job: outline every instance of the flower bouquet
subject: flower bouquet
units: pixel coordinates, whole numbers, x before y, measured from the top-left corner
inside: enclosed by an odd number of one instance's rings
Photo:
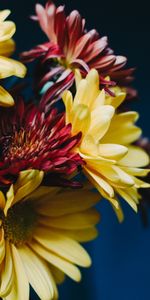
[[[132,87],[134,68],[126,69],[126,57],[116,55],[109,45],[107,37],[101,37],[96,30],[87,31],[85,21],[76,9],[66,16],[64,5],[57,7],[52,1],[48,1],[45,7],[37,3],[35,16],[30,17],[42,28],[46,42],[38,45],[20,54],[20,62],[10,58],[15,48],[15,44],[12,38],[15,32],[15,23],[6,20],[11,11],[5,10],[0,12],[0,147],[0,277],[0,297],[4,300],[30,300],[30,285],[41,300],[51,300],[58,299],[58,290],[57,285],[64,281],[66,275],[77,282],[81,280],[80,267],[89,267],[91,263],[91,258],[81,244],[94,239],[99,235],[96,226],[99,222],[100,218],[96,205],[104,199],[108,200],[120,223],[125,218],[120,204],[123,198],[136,213],[142,200],[140,189],[150,187],[147,181],[140,179],[148,175],[149,171],[146,167],[149,163],[149,156],[144,149],[140,138],[142,130],[135,124],[139,117],[138,113],[125,108],[128,104],[128,100],[135,98],[137,93]],[[6,90],[5,84],[11,76],[26,77]],[[31,68],[30,83],[26,83],[29,68]],[[27,89],[31,91],[26,98],[24,93]]]

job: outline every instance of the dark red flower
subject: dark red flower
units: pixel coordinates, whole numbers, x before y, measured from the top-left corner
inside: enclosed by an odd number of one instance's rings
[[[1,108],[0,115],[0,185],[6,185],[11,183],[16,178],[20,171],[28,169],[36,169],[43,170],[46,175],[50,175],[53,183],[70,184],[68,180],[68,176],[72,175],[78,168],[82,164],[82,160],[78,154],[74,153],[73,148],[79,143],[81,136],[81,132],[74,136],[71,136],[71,125],[65,125],[65,117],[64,113],[58,113],[57,109],[53,109],[47,113],[39,111],[38,107],[34,105],[25,105],[23,101],[19,100],[15,107],[5,110]]]
[[[39,89],[48,81],[55,81],[57,84],[57,89],[53,86],[49,88],[43,97],[42,102],[44,106],[47,103],[51,97],[59,95],[63,90],[72,86],[74,79],[74,69],[79,68],[83,76],[91,69],[93,68],[97,69],[100,75],[100,81],[101,85],[108,89],[108,86],[114,85],[117,81],[122,87],[132,81],[133,77],[133,69],[122,69],[126,63],[127,59],[122,56],[116,56],[111,48],[109,48],[107,37],[100,37],[96,30],[86,31],[85,26],[85,21],[81,16],[78,11],[72,11],[69,16],[65,16],[64,6],[60,6],[56,8],[52,1],[48,1],[45,8],[39,4],[36,5],[36,16],[32,18],[39,21],[41,29],[45,32],[50,42],[38,46],[31,50],[22,54],[23,62],[29,62],[37,58],[41,58],[39,69],[40,76],[39,81]],[[41,67],[43,63],[46,68],[42,74]],[[106,80],[105,77],[109,75],[112,81]],[[56,64],[52,64],[52,59],[53,61]]]

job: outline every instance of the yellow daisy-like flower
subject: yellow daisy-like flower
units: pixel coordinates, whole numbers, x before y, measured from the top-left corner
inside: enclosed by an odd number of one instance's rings
[[[15,60],[8,58],[13,52],[15,48],[15,44],[13,40],[11,39],[14,34],[16,30],[16,28],[15,24],[11,21],[5,21],[5,20],[10,13],[10,11],[8,10],[2,10],[4,11],[0,11],[0,79],[3,79],[11,76],[24,77],[26,72],[26,70],[25,66],[21,63]],[[0,87],[0,106],[4,106],[5,107],[14,105],[14,101],[11,95],[1,86]]]
[[[94,239],[97,235],[97,231],[95,227],[99,220],[99,215],[96,210],[91,207],[99,201],[99,194],[91,192],[90,188],[86,188],[79,190],[72,190],[53,187],[39,186],[43,178],[43,171],[34,170],[30,170],[21,172],[17,182],[11,186],[6,195],[6,199],[2,192],[0,194],[0,221],[1,225],[0,232],[0,298],[7,300],[29,300],[29,283],[42,300],[58,299],[58,294],[56,284],[62,282],[65,274],[78,282],[81,278],[81,273],[76,265],[83,267],[89,267],[91,263],[91,259],[79,242],[84,242]]]
[[[115,89],[116,97],[106,96],[105,91],[99,91],[99,77],[96,70],[91,70],[85,79],[82,79],[80,74],[77,70],[76,75],[77,91],[74,100],[70,91],[64,92],[63,99],[66,109],[66,123],[72,123],[72,134],[82,131],[82,139],[80,145],[74,150],[78,152],[85,162],[83,168],[86,175],[104,197],[110,201],[116,211],[120,221],[124,218],[117,198],[117,194],[124,198],[135,211],[137,211],[137,206],[140,197],[137,189],[149,187],[149,185],[136,177],[141,177],[146,176],[149,171],[140,167],[145,167],[149,162],[149,157],[141,148],[131,145],[134,142],[138,139],[141,134],[141,129],[134,125],[138,118],[138,114],[132,111],[121,113],[115,112],[115,109],[122,103],[125,98],[126,94],[116,87]]]

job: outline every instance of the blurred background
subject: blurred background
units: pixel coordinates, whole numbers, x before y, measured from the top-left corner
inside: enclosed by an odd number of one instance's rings
[[[91,268],[87,270],[83,270],[83,278],[81,284],[77,284],[68,279],[60,288],[60,300],[84,300],[150,300],[150,227],[144,228],[141,222],[140,216],[135,214],[124,202],[123,206],[125,214],[125,219],[124,223],[120,225],[107,201],[102,201],[99,206],[102,217],[99,227],[100,235],[98,239],[86,246],[93,259],[93,264]],[[119,1],[111,0],[93,0],[88,2],[85,0],[63,0],[54,2],[57,4],[65,4],[67,13],[76,8],[86,19],[88,29],[96,28],[101,35],[106,35],[109,37],[110,45],[115,51],[116,54],[124,55],[128,57],[128,66],[137,68],[134,86],[138,89],[140,98],[132,107],[139,111],[141,115],[139,123],[143,130],[145,136],[150,136],[150,127],[149,123],[150,109],[150,11],[148,5],[148,1],[144,0],[138,2],[134,0]],[[34,46],[47,40],[38,27],[38,25],[29,19],[29,15],[34,13],[35,0],[17,1],[19,0],[1,0],[0,9],[8,8],[12,10],[11,18],[15,21],[17,28],[15,39],[17,43],[17,54]],[[36,295],[32,294],[30,299],[37,300]],[[42,0],[38,2],[45,4],[47,2]]]

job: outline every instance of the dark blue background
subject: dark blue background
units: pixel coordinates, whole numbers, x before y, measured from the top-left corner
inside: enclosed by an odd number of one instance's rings
[[[125,204],[123,204],[126,218],[122,225],[118,224],[115,216],[110,206],[106,201],[102,201],[99,206],[102,218],[99,228],[100,232],[100,236],[96,241],[92,242],[87,247],[93,259],[93,266],[89,269],[83,271],[83,280],[79,285],[68,279],[65,284],[60,287],[60,299],[67,300],[83,299],[90,300],[150,300],[150,228],[144,229],[142,226],[139,215],[137,215]],[[129,66],[137,66],[135,85],[139,89],[140,99],[134,106],[141,112],[140,125],[143,127],[145,135],[149,136],[150,95],[150,27],[150,11],[148,5],[148,1],[143,0],[138,2],[133,0],[120,1],[102,0],[93,0],[88,3],[84,0],[65,1],[56,1],[57,4],[65,3],[67,7],[67,11],[74,9],[78,9],[87,20],[88,28],[97,28],[102,35],[108,35],[110,40],[110,44],[117,54],[122,54],[127,56],[129,60]],[[24,1],[14,0],[1,0],[0,9],[9,8],[12,10],[12,17],[17,25],[17,32],[15,36],[18,52],[28,49],[33,46],[44,41],[44,37],[37,25],[28,19],[28,15],[33,14],[35,1],[28,0]],[[35,300],[35,296],[31,296]],[[45,1],[40,2],[45,4]]]

